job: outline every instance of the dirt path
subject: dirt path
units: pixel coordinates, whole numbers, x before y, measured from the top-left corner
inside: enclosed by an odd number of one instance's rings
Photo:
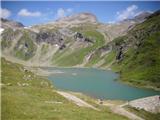
[[[128,111],[124,108],[123,107],[129,103],[126,103],[119,105],[114,104],[110,103],[105,103],[102,105],[108,106],[111,110],[113,112],[117,114],[125,116],[130,119],[133,120],[144,120],[144,119],[136,115],[135,114]],[[98,111],[100,110],[91,105],[79,98],[69,93],[61,91],[57,91],[57,93],[61,95],[70,101],[71,101],[77,105],[81,107],[86,107],[91,108],[95,110],[99,110]]]
[[[130,119],[133,120],[144,120],[144,119],[136,115],[135,114],[128,111],[124,108],[123,107],[128,104],[126,103],[121,105],[107,104],[107,103],[103,105],[108,106],[109,106],[112,111],[113,112],[117,114],[125,116]]]
[[[98,111],[100,110],[96,108],[88,103],[77,97],[69,93],[60,91],[57,91],[57,93],[61,95],[70,101],[71,101],[77,105],[81,107],[86,107],[91,108],[95,110],[99,110]]]

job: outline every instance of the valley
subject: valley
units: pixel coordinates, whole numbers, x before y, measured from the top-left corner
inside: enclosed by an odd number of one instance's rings
[[[158,120],[160,117],[160,106],[159,102],[160,88],[160,10],[152,12],[148,11],[143,11],[131,18],[127,18],[122,20],[111,23],[102,23],[95,14],[88,12],[81,12],[74,14],[67,14],[55,20],[41,24],[35,24],[31,26],[26,26],[17,21],[5,18],[1,18],[1,26],[0,30],[1,40],[1,86],[1,116],[3,120],[88,120]],[[29,15],[38,17],[41,13],[37,12],[33,15],[29,12],[25,8],[18,14],[21,15],[25,12],[28,12],[25,16]],[[61,12],[71,12],[71,9],[66,9],[66,11],[61,9]]]
[[[89,13],[82,13],[64,18],[58,21],[51,23],[40,25],[32,26],[28,28],[18,25],[13,24],[12,21],[3,20],[2,23],[3,30],[1,43],[2,45],[2,56],[9,60],[27,65],[32,67],[36,66],[69,67],[92,67],[105,69],[110,68],[120,73],[121,77],[119,78],[124,82],[133,85],[159,90],[159,69],[159,53],[160,55],[158,36],[159,38],[159,10],[152,15],[140,21],[134,21],[134,19],[113,24],[105,24],[99,23],[94,15]],[[79,20],[83,18],[83,22]],[[144,65],[140,64],[144,62]],[[114,32],[111,30],[114,29]]]

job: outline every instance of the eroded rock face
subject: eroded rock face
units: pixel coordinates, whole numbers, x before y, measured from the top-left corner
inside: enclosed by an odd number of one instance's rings
[[[116,60],[120,61],[121,60],[123,59],[123,47],[121,45],[118,49],[117,56],[116,55]]]
[[[37,34],[36,39],[37,43],[45,42],[51,44],[56,44],[60,45],[63,44],[64,38],[63,40],[63,36],[58,32],[51,32],[45,31],[41,31]]]
[[[39,43],[44,42],[52,45],[55,44],[59,46],[59,50],[64,50],[62,49],[66,48],[65,39],[64,41],[64,36],[58,31],[54,32],[44,31],[40,31],[36,36],[36,42]]]
[[[77,32],[74,36],[75,39],[79,39],[77,38],[82,39],[83,39],[83,35],[81,33]]]

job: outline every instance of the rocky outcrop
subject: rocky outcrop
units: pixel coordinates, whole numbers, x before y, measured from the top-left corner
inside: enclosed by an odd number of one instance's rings
[[[89,38],[84,36],[82,33],[76,32],[74,36],[74,39],[78,41],[86,42],[90,43],[94,43],[94,41]]]
[[[38,43],[45,42],[49,44],[53,44],[51,45],[55,44],[58,44],[59,46],[63,44],[64,44],[64,42],[63,35],[60,33],[56,31],[56,32],[43,31],[39,31],[41,32],[37,33],[36,38],[36,42]]]
[[[82,34],[78,32],[76,33],[75,33],[74,37],[76,40],[79,39],[83,39],[84,38]]]
[[[60,45],[59,50],[63,50],[63,49],[67,47],[65,46],[67,45],[64,44]]]
[[[119,61],[123,59],[123,47],[121,45],[118,49],[116,59],[117,60]]]

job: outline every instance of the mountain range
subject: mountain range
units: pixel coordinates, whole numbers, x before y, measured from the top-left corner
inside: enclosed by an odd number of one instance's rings
[[[29,66],[45,66],[68,67],[93,67],[107,69],[111,69],[120,73],[120,79],[125,82],[129,84],[156,89],[160,89],[160,46],[160,11],[153,12],[155,13],[144,12],[136,16],[132,19],[127,19],[113,24],[105,23],[100,23],[96,17],[96,16],[90,13],[81,13],[70,16],[65,17],[53,22],[48,23],[39,25],[30,26],[26,27],[21,23],[10,20],[5,19],[1,19],[1,40],[2,56],[8,60],[9,60]]]

